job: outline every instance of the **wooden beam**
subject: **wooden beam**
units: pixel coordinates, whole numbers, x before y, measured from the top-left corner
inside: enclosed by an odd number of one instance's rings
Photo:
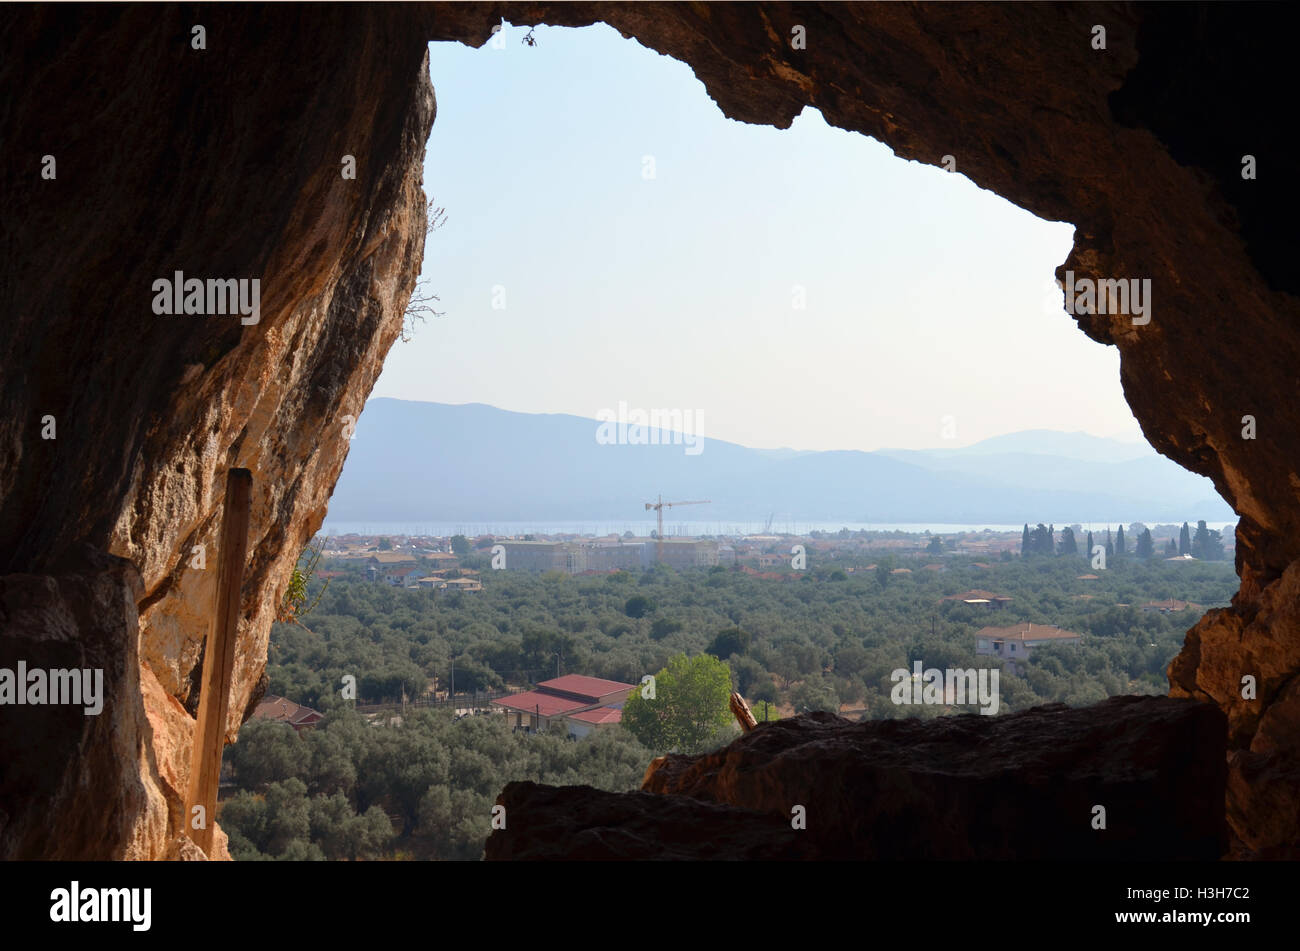
[[[733,692],[730,697],[730,709],[744,732],[749,732],[757,726],[757,722],[744,698],[737,692]]]
[[[204,853],[211,857],[220,766],[224,746],[241,602],[241,593],[250,520],[252,475],[248,469],[236,468],[228,472],[219,547],[215,610],[205,645],[199,708],[192,752],[189,793],[185,819],[188,834]],[[196,814],[195,806],[203,808]]]

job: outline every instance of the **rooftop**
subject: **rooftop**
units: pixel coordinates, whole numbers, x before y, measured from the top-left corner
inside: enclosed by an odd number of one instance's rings
[[[1016,641],[1059,640],[1079,639],[1083,635],[1073,632],[1065,631],[1057,627],[1030,623],[1022,623],[1005,627],[984,627],[974,635],[978,638],[985,638]]]
[[[276,695],[268,695],[255,708],[252,717],[260,719],[279,721],[297,725],[307,722],[314,722],[324,717],[319,712]]]
[[[582,708],[590,705],[582,701],[559,697],[539,691],[530,691],[492,700],[492,704],[524,712],[540,714],[542,716],[553,716]]]
[[[636,685],[573,674],[537,683],[537,690],[561,692],[581,696],[591,697],[594,702],[601,697],[623,690],[633,690]]]
[[[962,593],[946,596],[940,600],[965,601],[974,600],[997,601],[1009,601],[1013,600],[1011,597],[980,589],[973,589]]]

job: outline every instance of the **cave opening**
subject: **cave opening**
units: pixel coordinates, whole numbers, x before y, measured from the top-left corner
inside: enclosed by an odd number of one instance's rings
[[[371,395],[380,400],[485,405],[515,412],[590,417],[617,405],[675,409],[679,418],[715,420],[700,437],[768,450],[956,450],[1012,430],[1088,430],[1096,437],[1141,436],[1117,383],[1120,355],[1085,338],[1066,315],[1052,272],[1074,245],[1071,226],[1043,221],[961,176],[955,162],[934,167],[898,159],[877,141],[831,127],[810,107],[786,130],[722,120],[685,64],[647,51],[606,26],[502,30],[500,45],[431,44],[431,73],[440,108],[429,142],[424,181],[432,209],[445,210],[448,224],[428,233],[418,300],[436,292],[436,313],[408,323]],[[364,414],[323,531],[329,535],[543,535],[567,531],[645,535],[648,522],[632,517],[446,515],[434,509],[400,513],[404,485],[356,487],[361,451],[373,434]],[[763,524],[762,513],[734,513],[668,523],[673,535],[721,535]],[[630,683],[663,662],[638,656],[621,667],[590,655],[581,673]],[[1114,518],[1101,504],[1095,520],[1026,513],[1028,518],[1088,530],[1140,522],[1140,504]],[[802,514],[785,518],[791,534],[861,523],[892,527],[904,521]],[[1189,508],[1214,494],[1206,479],[1179,470]],[[632,509],[664,485],[615,485]],[[437,455],[379,468],[429,474]],[[677,474],[671,497],[692,497],[689,476]],[[405,442],[435,439],[439,430],[407,428]],[[554,677],[569,673],[575,658],[556,651]],[[460,681],[487,687],[469,657]],[[453,456],[437,468],[440,491],[458,462]],[[562,65],[512,65],[545,53]],[[927,649],[917,637],[907,640],[909,663]],[[1182,635],[1154,666],[1161,679]],[[549,675],[534,668],[510,668],[534,681]],[[983,517],[981,524],[1006,529],[1013,520]],[[388,508],[357,510],[361,496]],[[515,712],[511,723],[523,729],[529,714]],[[931,522],[961,529],[957,518]]]
[[[420,152],[432,123],[432,96],[416,71],[429,37],[486,43],[500,7],[435,5],[206,10],[214,43],[202,51],[188,42],[192,13],[184,8],[7,10],[13,102],[0,118],[13,162],[9,306],[0,481],[7,592],[40,608],[6,615],[6,650],[57,628],[100,655],[113,678],[107,717],[52,744],[5,746],[5,760],[61,789],[37,804],[5,786],[6,857],[163,857],[185,844],[179,798],[193,718],[187,713],[211,589],[190,559],[220,521],[223,473],[236,466],[254,471],[253,530],[257,547],[246,581],[229,731],[261,696],[269,631],[296,559],[321,522],[346,454],[346,434],[378,375],[419,262]],[[1230,608],[1207,613],[1169,674],[1175,696],[1195,698],[1229,719],[1229,817],[1247,850],[1295,850],[1298,509],[1295,504],[1294,299],[1275,267],[1285,256],[1284,191],[1293,159],[1275,148],[1279,126],[1256,91],[1279,83],[1286,58],[1235,37],[1238,15],[1281,43],[1270,11],[1090,6],[809,5],[811,48],[793,51],[784,37],[793,9],[776,5],[540,6],[516,13],[576,25],[601,19],[694,67],[725,115],[782,127],[811,102],[835,125],[873,135],[928,167],[952,151],[958,172],[1045,218],[1077,223],[1068,265],[1075,274],[1151,278],[1159,309],[1148,327],[1090,326],[1086,333],[1121,350],[1124,393],[1159,452],[1210,478],[1239,513],[1236,560],[1242,583]],[[181,267],[205,274],[261,274],[267,282],[259,324],[161,320],[147,308],[150,282]],[[504,52],[543,53],[553,41],[539,31]],[[29,158],[58,153],[58,177],[34,174]],[[1087,41],[1095,20],[1108,20],[1110,47],[1102,52]],[[51,812],[73,823],[56,843],[45,834]],[[338,175],[344,155],[361,156],[356,180]],[[905,396],[921,404],[926,384],[909,383]],[[958,439],[974,438],[959,414]]]

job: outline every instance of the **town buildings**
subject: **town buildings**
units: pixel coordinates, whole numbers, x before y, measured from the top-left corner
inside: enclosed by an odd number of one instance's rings
[[[1049,643],[1071,643],[1081,639],[1082,635],[1052,626],[1024,622],[1006,627],[985,627],[976,632],[976,655],[995,656],[1007,661],[1005,668],[1009,674],[1017,674],[1016,662],[1026,660],[1036,647]]]
[[[1009,596],[1001,595],[990,591],[979,589],[973,589],[961,593],[947,596],[940,600],[947,601],[957,601],[968,604],[1001,609],[1010,605],[1014,599]]]
[[[252,718],[288,723],[297,732],[312,727],[322,719],[324,714],[276,695],[267,695],[254,709]]]
[[[656,539],[605,538],[579,541],[534,541],[502,540],[498,542],[505,550],[504,569],[512,571],[540,572],[555,571],[571,574],[645,569],[652,566],[657,558],[659,545]],[[663,541],[663,564],[678,569],[713,566],[719,563],[719,545],[713,540],[668,538]],[[734,550],[729,550],[729,556],[734,563]]]
[[[562,730],[573,736],[584,736],[595,730],[617,725],[621,720],[622,705],[636,685],[577,675],[567,675],[539,683],[533,690],[490,701],[493,707],[501,709],[514,729],[535,732]]]

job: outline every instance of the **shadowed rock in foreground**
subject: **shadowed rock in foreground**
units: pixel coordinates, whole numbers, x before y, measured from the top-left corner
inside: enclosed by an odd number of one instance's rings
[[[810,860],[820,857],[816,844],[792,828],[785,818],[679,796],[659,796],[644,792],[608,793],[588,786],[554,787],[528,782],[511,782],[496,800],[506,808],[507,829],[494,832],[488,839],[485,857],[489,860],[681,860],[704,859],[763,860]]]
[[[548,787],[512,782],[497,800],[507,809],[508,828],[491,833],[486,846],[487,860],[613,858],[1005,859],[1216,860],[1227,852],[1227,829],[1222,806],[1227,776],[1225,715],[1213,705],[1162,697],[1118,697],[1084,709],[1053,705],[1001,717],[967,716],[855,723],[821,712],[760,726],[717,752],[701,756],[668,756],[648,777],[641,793],[611,794],[584,787]],[[806,830],[792,829],[795,806],[805,807]],[[1095,828],[1098,805],[1104,808],[1105,829]]]

